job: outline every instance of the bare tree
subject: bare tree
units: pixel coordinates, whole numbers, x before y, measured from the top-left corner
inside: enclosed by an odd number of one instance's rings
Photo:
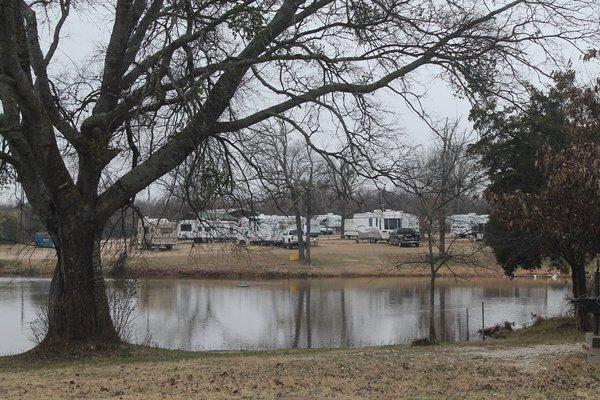
[[[296,230],[298,234],[298,250],[299,260],[307,265],[311,263],[310,250],[311,220],[313,216],[313,212],[322,181],[321,177],[322,173],[320,166],[323,157],[315,153],[302,135],[283,121],[279,120],[275,125],[261,124],[262,135],[254,144],[253,148],[247,152],[253,154],[251,163],[258,166],[259,178],[267,194],[282,208],[292,211],[295,218]]]
[[[476,255],[483,249],[474,240],[468,245],[462,244],[457,246],[456,238],[447,238],[447,220],[453,206],[463,198],[470,197],[482,190],[482,184],[485,176],[476,159],[467,153],[468,136],[459,130],[458,121],[452,123],[447,120],[438,128],[434,128],[435,136],[433,147],[417,156],[411,163],[408,174],[401,178],[402,188],[417,197],[422,232],[427,238],[427,253],[414,259],[398,261],[396,266],[400,268],[425,265],[429,267],[430,286],[429,301],[429,342],[434,343],[438,342],[435,326],[435,285],[438,272],[445,268],[456,277],[460,276],[453,268],[457,266],[479,266]]]
[[[256,0],[202,1],[172,0],[112,0],[93,12],[106,12],[112,23],[108,43],[101,43],[95,57],[53,74],[53,58],[62,51],[63,28],[91,4],[73,0],[5,0],[0,3],[0,131],[2,138],[1,161],[13,168],[29,202],[42,219],[54,241],[59,256],[50,291],[48,334],[41,346],[115,343],[119,340],[110,317],[100,258],[100,235],[107,220],[139,192],[181,164],[211,138],[235,150],[249,127],[291,109],[326,112],[338,122],[340,149],[347,149],[358,166],[368,150],[370,127],[380,123],[368,113],[374,104],[365,94],[388,87],[418,111],[419,95],[414,86],[424,75],[416,72],[428,66],[470,99],[493,92],[507,100],[517,94],[523,68],[544,75],[544,70],[527,55],[526,50],[539,49],[551,59],[561,43],[572,43],[597,33],[596,0],[459,0],[370,1],[296,0],[266,1]],[[39,32],[51,32],[48,38]]]
[[[362,187],[368,179],[357,172],[354,168],[352,164],[347,161],[347,157],[339,160],[333,160],[327,164],[325,181],[330,199],[330,203],[334,204],[336,208],[340,212],[341,220],[340,238],[345,238],[345,222],[349,215],[353,209],[360,209],[361,202],[361,191]]]

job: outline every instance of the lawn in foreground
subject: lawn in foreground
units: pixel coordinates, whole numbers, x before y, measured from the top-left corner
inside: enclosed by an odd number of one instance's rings
[[[475,344],[449,344],[432,347],[395,346],[374,348],[248,352],[217,352],[197,353],[133,347],[129,356],[118,355],[71,361],[36,362],[19,357],[0,358],[0,398],[121,398],[125,399],[192,398],[218,399],[241,398],[286,398],[290,399],[313,398],[464,398],[468,399],[509,398],[597,399],[600,392],[600,367],[592,367],[584,360],[577,342],[580,338],[569,321],[554,319],[527,329],[510,334],[508,338]]]

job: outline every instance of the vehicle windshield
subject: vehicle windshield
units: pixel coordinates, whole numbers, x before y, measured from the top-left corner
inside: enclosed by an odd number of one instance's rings
[[[401,228],[396,231],[397,234],[414,234],[416,233],[414,229],[410,228]]]

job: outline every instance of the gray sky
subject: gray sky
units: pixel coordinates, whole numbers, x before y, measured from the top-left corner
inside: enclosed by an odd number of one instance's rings
[[[101,5],[96,10],[83,13],[72,13],[63,31],[61,43],[59,49],[51,66],[51,73],[59,73],[66,70],[71,70],[72,65],[83,65],[108,41],[111,25],[109,14]],[[426,93],[422,103],[433,118],[440,119],[448,118],[461,120],[466,128],[470,127],[467,118],[470,107],[467,101],[456,97],[449,85],[439,79],[435,79],[434,70],[424,70],[419,73],[417,81],[426,83],[427,87],[416,88]],[[431,138],[431,134],[425,123],[412,111],[408,108],[401,98],[389,90],[384,89],[371,96],[393,114],[387,118],[405,133],[405,139],[408,144],[427,145]],[[573,59],[580,76],[583,80],[598,74],[598,66],[594,64],[582,64],[574,48],[564,47],[563,52],[563,60]],[[0,192],[0,202],[15,202],[15,187],[7,187]],[[43,41],[47,42],[49,38],[47,30],[42,29],[40,33]],[[536,78],[532,76],[533,82]]]

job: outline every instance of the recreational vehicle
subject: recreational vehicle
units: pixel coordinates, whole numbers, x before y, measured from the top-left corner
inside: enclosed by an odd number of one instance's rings
[[[238,222],[237,242],[241,244],[264,244],[262,245],[276,244],[281,239],[282,231],[287,227],[295,224],[295,218],[290,216],[267,215],[261,214],[256,217],[249,218],[243,217]]]
[[[419,230],[419,222],[416,216],[402,211],[390,210],[375,210],[372,212],[360,213],[354,214],[353,218],[345,220],[345,237],[360,240],[367,240],[371,242],[384,241],[388,241],[390,233],[400,228],[411,228],[418,232]]]
[[[446,222],[450,227],[450,232],[453,236],[462,237],[473,237],[479,240],[483,239],[483,233],[485,225],[488,221],[488,215],[478,215],[474,213],[467,214],[463,214],[453,215],[446,218]]]
[[[155,250],[170,250],[174,248],[177,240],[177,224],[166,219],[162,218],[158,219],[152,218],[143,218],[138,222],[137,241],[137,245],[141,248]]]
[[[224,210],[210,210],[204,212],[199,215],[200,219],[190,220],[183,220],[178,223],[178,234],[177,236],[179,240],[192,240],[195,242],[220,242],[234,240],[236,239],[238,230],[238,221]]]
[[[319,230],[322,234],[329,235],[333,234],[337,232],[341,229],[342,223],[342,218],[340,215],[329,213],[315,216],[311,219],[311,233],[313,230],[313,226]]]
[[[199,229],[200,225],[198,220],[182,220],[178,222],[177,237],[180,240],[195,240],[198,234]]]

